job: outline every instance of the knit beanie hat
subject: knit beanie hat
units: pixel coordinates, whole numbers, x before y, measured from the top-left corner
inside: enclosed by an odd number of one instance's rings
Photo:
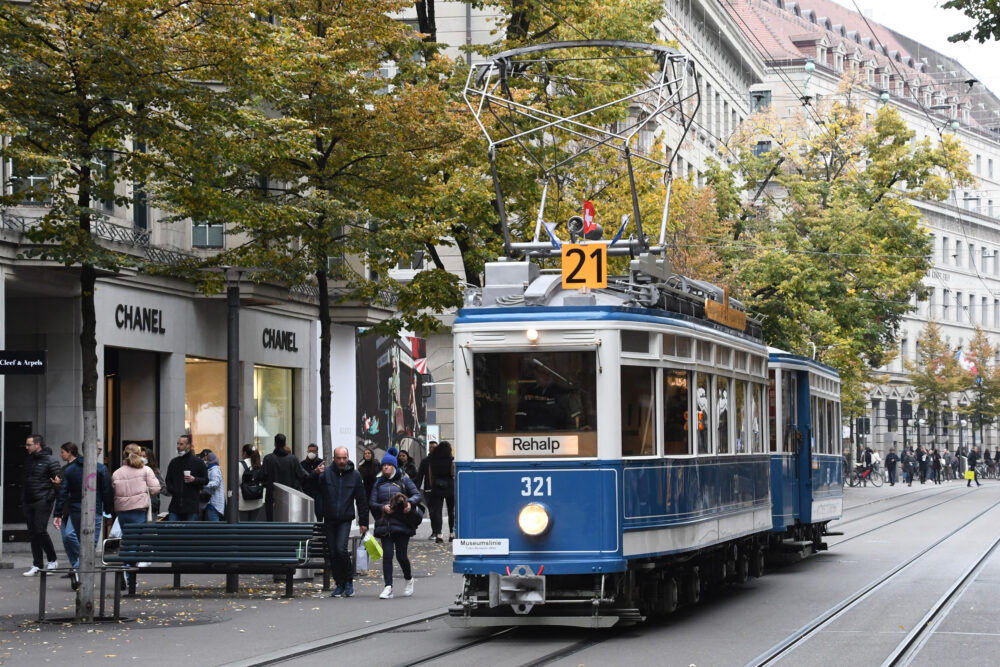
[[[387,449],[387,454],[393,456],[393,457],[397,456],[399,452],[398,448],[395,447],[391,447]]]
[[[381,460],[381,465],[392,465],[394,468],[399,466],[396,457],[391,454],[385,454]]]

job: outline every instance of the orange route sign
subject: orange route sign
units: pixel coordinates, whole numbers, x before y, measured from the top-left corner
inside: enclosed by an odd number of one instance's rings
[[[562,289],[607,288],[607,247],[604,243],[584,244],[573,244],[563,243],[562,248]]]

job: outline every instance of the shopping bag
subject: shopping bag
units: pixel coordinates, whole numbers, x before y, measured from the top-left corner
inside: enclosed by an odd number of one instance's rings
[[[970,469],[971,470],[966,470],[964,474],[964,478],[967,480],[974,480],[975,478],[975,471]]]
[[[362,543],[369,556],[371,561],[377,561],[381,559],[383,555],[383,550],[379,541],[373,538],[370,534],[366,534]]]
[[[363,545],[359,545],[356,552],[356,564],[355,569],[359,572],[371,569],[370,558],[367,550]]]
[[[108,537],[110,539],[121,539],[122,535],[120,524],[117,516],[109,532]]]

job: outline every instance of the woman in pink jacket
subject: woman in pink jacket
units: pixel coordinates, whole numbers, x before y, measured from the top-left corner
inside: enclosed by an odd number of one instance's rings
[[[125,447],[123,454],[123,465],[112,474],[112,484],[114,495],[114,508],[118,515],[119,524],[142,523],[146,521],[151,495],[159,494],[160,486],[152,469],[146,466],[141,456],[141,449],[135,444],[130,444]]]

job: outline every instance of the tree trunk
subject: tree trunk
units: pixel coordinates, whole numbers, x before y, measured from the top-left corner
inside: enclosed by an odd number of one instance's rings
[[[331,336],[331,321],[329,297],[328,275],[326,268],[329,259],[324,255],[321,259],[320,264],[323,268],[317,270],[316,275],[319,294],[320,348],[320,389],[322,444],[323,455],[328,458],[332,456],[331,405],[331,376],[330,372],[331,356],[330,350]]]
[[[94,294],[96,278],[96,271],[92,265],[86,264],[81,269],[81,303],[82,325],[80,337],[82,369],[83,445],[83,485],[81,519],[82,526],[75,526],[80,542],[80,586],[77,592],[75,617],[78,622],[92,622],[94,618],[94,585],[96,509],[96,494],[99,488],[96,473],[98,460],[97,439],[98,434],[96,405],[97,391],[96,315]]]

